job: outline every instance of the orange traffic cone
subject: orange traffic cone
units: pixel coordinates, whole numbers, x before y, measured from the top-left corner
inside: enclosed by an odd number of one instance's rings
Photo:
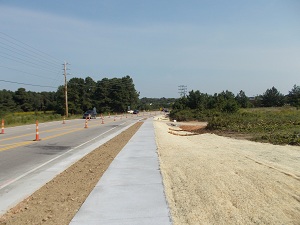
[[[84,128],[88,128],[88,124],[87,119],[85,120],[85,124]]]
[[[4,134],[4,119],[2,119],[2,129],[1,134]]]
[[[39,131],[38,124],[38,120],[36,120],[36,139],[33,141],[40,141],[41,139],[39,137]]]

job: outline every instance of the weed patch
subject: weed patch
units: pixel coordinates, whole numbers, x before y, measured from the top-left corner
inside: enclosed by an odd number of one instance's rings
[[[207,129],[213,131],[221,131],[233,133],[237,133],[249,135],[249,133],[252,137],[251,139],[255,141],[266,142],[274,144],[279,144],[300,145],[300,111],[291,109],[287,109],[283,108],[281,109],[276,108],[276,110],[267,110],[263,109],[259,110],[244,110],[237,113],[231,114],[223,114],[209,118]]]

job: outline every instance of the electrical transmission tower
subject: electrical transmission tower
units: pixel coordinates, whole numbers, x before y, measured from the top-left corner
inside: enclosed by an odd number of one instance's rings
[[[179,85],[178,88],[178,92],[179,90],[180,97],[185,97],[186,95],[187,90],[187,86],[183,85]]]

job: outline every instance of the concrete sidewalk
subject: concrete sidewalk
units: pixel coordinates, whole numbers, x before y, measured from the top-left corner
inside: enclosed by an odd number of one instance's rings
[[[94,225],[98,224],[105,225],[167,225],[172,224],[170,215],[164,192],[164,188],[162,182],[162,177],[160,172],[153,124],[153,119],[147,119],[137,132],[117,156],[102,177],[71,222],[70,225]]]

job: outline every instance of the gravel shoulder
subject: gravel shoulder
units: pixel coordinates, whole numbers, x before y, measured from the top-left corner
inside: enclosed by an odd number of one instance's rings
[[[280,146],[243,140],[239,140],[207,133],[198,135],[187,136],[173,135],[170,129],[174,130],[174,126],[170,126],[170,122],[161,117],[157,117],[154,122],[157,143],[161,170],[166,194],[174,225],[194,224],[300,224],[300,147],[290,146]]]

